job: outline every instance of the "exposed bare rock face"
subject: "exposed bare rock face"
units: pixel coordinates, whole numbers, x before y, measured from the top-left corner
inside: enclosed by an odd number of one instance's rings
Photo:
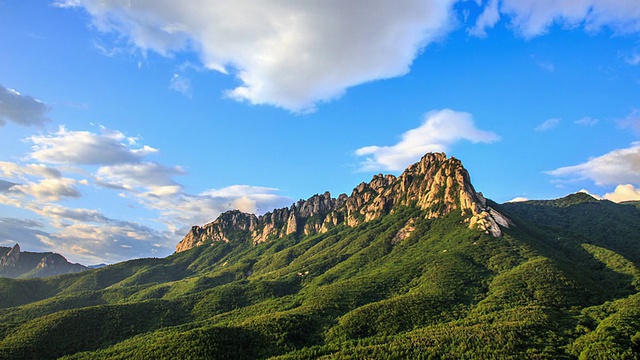
[[[253,231],[257,224],[258,218],[253,214],[242,213],[238,210],[234,210],[223,213],[214,221],[202,227],[198,226],[193,226],[190,231],[180,243],[176,246],[176,252],[184,251],[203,244],[221,241],[226,242],[231,242],[232,235],[245,235]]]
[[[89,269],[82,265],[68,262],[66,258],[59,254],[49,252],[47,253],[21,252],[20,244],[17,244],[11,248],[0,247],[0,277],[18,278],[19,277],[23,278],[42,277],[79,272]]]
[[[15,244],[13,248],[10,250],[4,255],[0,257],[0,266],[7,267],[15,267],[18,263],[20,256],[21,252],[19,244]]]
[[[444,153],[429,153],[418,162],[407,168],[400,176],[376,174],[369,183],[360,183],[349,196],[342,194],[337,198],[332,198],[328,192],[299,201],[288,208],[277,209],[258,217],[235,210],[224,213],[213,222],[202,227],[194,226],[189,233],[176,247],[177,252],[184,251],[203,244],[219,241],[228,242],[235,238],[249,238],[255,244],[294,234],[308,235],[325,232],[343,223],[351,228],[393,212],[397,206],[416,206],[425,211],[426,218],[436,218],[441,217],[455,210],[459,210],[465,218],[469,228],[477,229],[497,237],[502,235],[501,227],[513,226],[512,222],[503,215],[488,206],[484,197],[474,189],[468,173],[459,160],[452,157],[448,159]],[[398,241],[412,233],[412,224],[407,224],[406,230],[399,237]]]

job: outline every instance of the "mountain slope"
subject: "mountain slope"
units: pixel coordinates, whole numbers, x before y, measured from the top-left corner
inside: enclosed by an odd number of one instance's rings
[[[559,233],[566,231],[580,235],[588,243],[610,249],[625,256],[637,266],[640,266],[640,234],[637,230],[640,226],[640,209],[631,204],[618,204],[605,200],[598,200],[585,193],[576,193],[557,200],[529,201],[525,202],[503,204],[501,208],[515,216],[520,217],[539,224],[543,224]]]
[[[614,250],[606,239],[559,226],[558,219],[544,222],[523,213],[539,207],[498,205],[477,195],[458,161],[439,155],[428,155],[397,178],[376,176],[370,184],[359,185],[349,197],[318,196],[284,210],[277,210],[261,218],[231,211],[211,224],[195,229],[208,236],[193,236],[193,246],[164,259],[138,259],[80,273],[42,279],[0,279],[0,358],[137,359],[162,358],[244,359],[265,358],[292,359],[325,358],[487,358],[514,359],[637,358],[640,350],[640,305],[638,265],[629,258],[638,246],[636,237],[622,237]],[[610,228],[640,230],[628,217],[610,217],[605,220]],[[480,213],[497,223],[501,236],[471,222]],[[296,220],[296,230],[287,234],[291,213]],[[627,212],[625,205],[606,204],[613,211]],[[257,241],[269,223],[274,225],[265,239]],[[330,213],[336,224],[321,231]],[[509,227],[501,228],[497,213]],[[456,174],[464,174],[457,183]]]

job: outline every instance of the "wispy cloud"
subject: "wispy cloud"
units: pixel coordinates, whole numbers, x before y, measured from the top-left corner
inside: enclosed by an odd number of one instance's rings
[[[498,1],[489,1],[484,5],[482,15],[478,17],[474,28],[476,32],[483,33],[497,23],[500,14],[509,20],[511,26],[520,34],[526,38],[531,38],[546,33],[552,24],[557,24],[567,28],[574,28],[581,27],[590,32],[596,31],[604,27],[608,27],[618,32],[640,32],[640,9],[635,1],[603,1],[595,0],[557,1],[521,0],[500,0],[498,9]]]
[[[601,156],[592,158],[581,164],[571,166],[563,167],[547,172],[550,175],[570,181],[575,180],[590,180],[594,181],[596,185],[614,185],[630,183],[635,184],[640,184],[640,142],[634,142],[630,147],[622,149],[615,150]]]
[[[640,135],[640,111],[635,109],[629,113],[625,118],[619,119],[616,122],[619,127],[623,129],[632,129],[635,133]]]
[[[561,120],[557,118],[553,118],[545,121],[533,129],[537,132],[543,132],[551,130],[555,128],[560,124]]]
[[[626,62],[631,65],[635,66],[640,65],[640,54],[636,53],[632,55],[625,58],[625,62]]]
[[[464,112],[460,112],[448,109],[427,112],[425,115],[422,125],[401,135],[401,139],[397,144],[389,146],[368,146],[360,148],[355,151],[355,155],[367,157],[360,165],[362,171],[376,171],[380,170],[399,171],[416,161],[426,153],[447,151],[450,146],[461,140],[466,140],[475,143],[491,143],[499,140],[499,136],[492,132],[481,130],[476,128],[471,114]]]
[[[584,117],[580,119],[575,121],[574,123],[581,126],[592,127],[599,123],[599,119],[597,119],[589,117]]]
[[[192,96],[192,85],[190,79],[185,77],[178,74],[174,74],[170,81],[170,89],[181,94],[186,97],[191,98]]]
[[[35,98],[28,95],[24,95],[13,89],[0,85],[0,127],[4,126],[7,121],[23,126],[40,126],[50,121],[47,115],[50,109],[46,104]]]

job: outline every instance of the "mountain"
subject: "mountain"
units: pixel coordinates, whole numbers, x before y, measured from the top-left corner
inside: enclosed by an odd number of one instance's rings
[[[503,204],[502,208],[516,215],[536,223],[545,224],[550,227],[555,234],[562,234],[566,232],[581,236],[584,242],[610,249],[625,256],[636,264],[640,264],[640,246],[638,241],[628,241],[632,239],[639,239],[637,231],[640,226],[640,211],[634,202],[617,204],[607,200],[599,200],[586,193],[577,193],[555,200],[542,200]]]
[[[475,191],[460,161],[441,154],[428,154],[398,177],[377,175],[368,183],[359,184],[349,196],[324,194],[260,216],[233,211],[222,214],[212,223],[192,228],[179,245],[176,253],[166,258],[137,259],[79,273],[36,279],[0,279],[0,359],[141,359],[166,358],[219,359],[375,359],[456,358],[481,359],[640,359],[640,273],[637,255],[640,247],[640,211],[636,206],[599,201],[579,193],[559,200],[496,204]]]
[[[62,255],[55,253],[44,253],[22,252],[18,243],[13,248],[5,247],[0,247],[0,277],[15,278],[23,278],[44,277],[77,272],[88,270],[85,266],[68,262]]]
[[[469,174],[458,159],[448,158],[442,153],[429,153],[417,163],[411,166],[397,178],[392,175],[377,175],[368,183],[361,183],[353,190],[351,195],[342,194],[337,198],[332,198],[329,192],[300,201],[288,208],[277,209],[260,216],[240,212],[236,210],[223,213],[213,222],[202,227],[194,226],[176,248],[176,252],[186,251],[194,247],[219,241],[228,242],[232,239],[248,239],[255,244],[270,240],[282,238],[291,234],[308,236],[326,232],[342,223],[352,228],[391,213],[401,207],[414,206],[425,211],[428,219],[439,218],[455,210],[461,211],[470,228],[477,228],[498,237],[502,235],[498,224],[509,228],[510,221],[492,208],[486,205],[486,199],[474,189],[469,179]]]

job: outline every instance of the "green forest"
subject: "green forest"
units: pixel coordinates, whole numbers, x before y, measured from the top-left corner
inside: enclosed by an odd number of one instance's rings
[[[394,359],[640,359],[640,211],[635,205],[596,200],[585,194],[574,194],[562,199],[490,205],[510,218],[516,226],[503,229],[503,237],[494,237],[463,225],[465,219],[458,210],[436,219],[426,219],[424,211],[414,206],[396,207],[386,215],[352,228],[343,223],[324,233],[311,235],[293,234],[256,245],[246,238],[204,245],[164,258],[137,259],[79,273],[38,279],[0,279],[0,359]],[[416,229],[402,241],[393,238],[410,221]]]

